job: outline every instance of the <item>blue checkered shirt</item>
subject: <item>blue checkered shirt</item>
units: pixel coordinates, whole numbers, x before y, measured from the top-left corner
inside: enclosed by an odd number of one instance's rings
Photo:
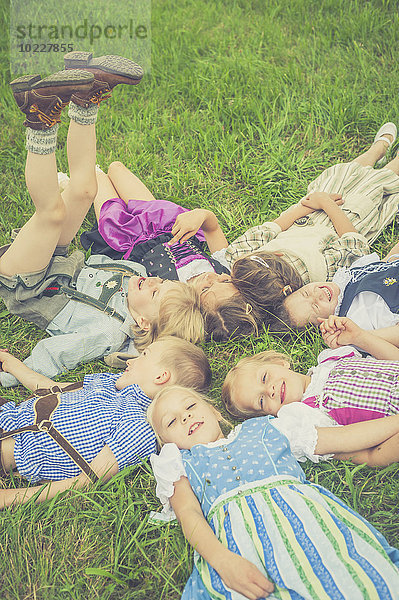
[[[156,450],[155,434],[146,420],[146,410],[151,401],[137,385],[131,385],[121,390],[116,390],[115,383],[120,374],[99,373],[101,374],[85,375],[83,389],[62,393],[61,401],[52,418],[53,424],[84,458],[89,462],[95,458],[105,445],[109,446],[117,460],[119,470],[128,465],[138,464]],[[14,452],[17,468],[20,474],[32,482],[43,480],[60,480],[73,477],[79,474],[80,470],[64,451],[45,433],[24,432],[15,436],[15,445]],[[31,424],[34,420],[33,404],[34,397],[15,406],[15,402],[7,402],[0,409],[0,427],[7,431]]]

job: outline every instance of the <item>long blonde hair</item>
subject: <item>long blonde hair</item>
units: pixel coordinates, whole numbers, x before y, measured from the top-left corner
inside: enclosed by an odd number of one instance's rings
[[[159,312],[158,316],[150,325],[149,330],[143,330],[139,325],[135,324],[131,326],[137,350],[142,351],[160,336],[170,335],[178,337],[194,343],[198,343],[204,339],[204,321],[201,310],[200,301],[200,296],[193,286],[180,282],[176,282],[175,286],[166,293],[160,303]]]
[[[228,373],[223,384],[221,394],[222,400],[226,409],[232,416],[245,419],[259,415],[250,411],[244,411],[239,409],[234,403],[232,398],[232,394],[237,377],[241,373],[249,366],[254,365],[262,365],[266,363],[279,364],[285,361],[291,365],[291,361],[288,355],[271,350],[258,353],[252,356],[242,358]]]

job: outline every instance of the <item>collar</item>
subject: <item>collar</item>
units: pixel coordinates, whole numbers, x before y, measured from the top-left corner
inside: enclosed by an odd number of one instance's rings
[[[131,330],[131,326],[136,323],[128,308],[127,302],[127,298],[126,300],[126,307],[127,311],[126,313],[126,317],[124,321],[120,326],[120,330],[124,333],[130,338],[134,337]]]

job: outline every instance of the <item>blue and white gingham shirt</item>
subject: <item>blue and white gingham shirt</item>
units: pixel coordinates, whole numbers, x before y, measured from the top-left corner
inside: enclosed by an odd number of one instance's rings
[[[137,464],[157,450],[154,432],[146,420],[146,410],[151,401],[144,393],[138,385],[131,385],[121,390],[116,390],[115,383],[121,374],[99,373],[101,374],[85,375],[83,389],[62,393],[62,399],[52,418],[54,425],[60,432],[88,462],[92,461],[105,445],[109,446],[117,460],[119,470],[128,465]],[[20,474],[32,482],[43,480],[61,480],[79,475],[80,470],[64,451],[45,433],[24,432],[15,436],[14,452],[17,468]],[[16,406],[14,402],[9,402],[0,407],[0,427],[7,431],[34,423],[33,398]]]

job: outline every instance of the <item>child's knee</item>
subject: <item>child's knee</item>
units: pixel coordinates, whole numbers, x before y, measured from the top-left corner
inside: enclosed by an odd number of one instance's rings
[[[121,171],[126,170],[126,166],[120,161],[114,161],[109,165],[107,173],[110,178],[111,178],[117,173]]]
[[[60,228],[63,224],[65,220],[66,216],[66,208],[64,203],[62,201],[58,202],[54,202],[53,206],[46,205],[45,210],[36,209],[36,215],[42,222],[46,222],[50,226]]]
[[[83,203],[87,204],[91,204],[96,196],[98,187],[96,177],[90,178],[75,179],[72,183],[72,179],[70,185],[69,197],[75,202]]]

